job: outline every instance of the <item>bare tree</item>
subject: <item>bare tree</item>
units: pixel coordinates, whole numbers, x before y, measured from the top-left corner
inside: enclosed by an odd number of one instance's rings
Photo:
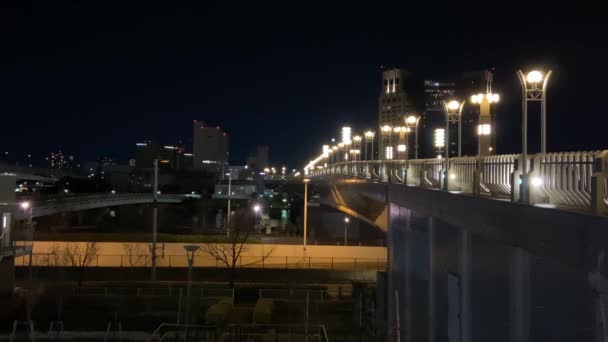
[[[128,265],[132,267],[136,266],[140,266],[145,264],[146,259],[147,255],[147,251],[140,244],[134,243],[124,243],[122,246],[123,250],[127,257]]]
[[[226,242],[222,243],[209,243],[203,244],[201,250],[215,259],[229,269],[229,286],[234,288],[237,267],[241,267],[263,262],[273,251],[272,249],[266,254],[251,262],[245,264],[239,263],[242,254],[247,251],[249,237],[251,229],[243,229],[246,225],[244,221],[246,217],[242,212],[236,212],[232,221],[228,237]]]
[[[67,263],[67,258],[61,247],[59,243],[53,243],[49,249],[48,253],[44,258],[42,262],[48,266],[52,267],[65,266]]]
[[[84,279],[84,274],[86,269],[93,261],[98,255],[100,247],[96,242],[89,241],[83,244],[81,243],[67,243],[65,247],[65,251],[64,253],[68,264],[74,267],[78,267],[78,285],[81,287]]]

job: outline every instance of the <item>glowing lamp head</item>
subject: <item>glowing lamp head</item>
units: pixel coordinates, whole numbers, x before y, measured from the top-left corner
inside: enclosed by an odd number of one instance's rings
[[[28,210],[26,209],[30,208],[30,203],[29,201],[25,201],[20,203],[20,207],[24,210]]]
[[[481,102],[478,97],[478,95],[472,95],[471,98],[471,102],[475,104],[477,104]]]
[[[393,130],[394,133],[398,133],[401,132],[401,127],[394,127]]]
[[[374,136],[374,132],[370,131],[366,131],[364,134],[366,138],[372,138]]]
[[[415,125],[417,123],[418,119],[416,116],[412,115],[411,115],[406,118],[406,123],[410,125]]]
[[[391,126],[387,125],[383,125],[385,126],[382,126],[381,130],[383,131],[381,132],[388,133],[391,131]]]
[[[349,223],[350,221],[348,217],[345,217],[344,220],[345,223]]]
[[[257,204],[253,207],[254,212],[258,213],[261,209],[261,206]]]
[[[447,108],[450,110],[458,110],[460,107],[460,103],[458,101],[454,100],[453,100],[449,102],[448,101]]]
[[[529,83],[533,84],[540,83],[543,79],[543,75],[540,71],[536,70],[532,70],[534,71],[530,71],[526,76],[526,81]]]
[[[362,138],[360,137],[362,136],[357,136],[359,135],[355,136],[354,135],[353,140],[356,142],[360,142]]]
[[[494,102],[495,103],[500,101],[500,97],[499,94],[492,94],[491,102]]]

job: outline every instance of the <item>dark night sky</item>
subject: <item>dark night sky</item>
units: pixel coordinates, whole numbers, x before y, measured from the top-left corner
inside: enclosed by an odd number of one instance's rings
[[[505,100],[499,109],[498,152],[514,152],[520,148],[520,95],[514,70],[531,65],[550,66],[556,72],[549,92],[549,150],[608,149],[606,98],[606,26],[597,9],[571,7],[520,12],[524,6],[496,8],[488,4],[469,8],[411,5],[398,6],[379,2],[314,3],[285,1],[278,4],[255,1],[244,5],[234,2],[197,1],[193,6],[147,2],[44,1],[28,7],[1,8],[0,16],[2,43],[0,50],[0,109],[2,117],[1,148],[12,153],[41,155],[60,148],[87,161],[106,154],[124,161],[133,155],[136,140],[151,139],[166,143],[191,139],[191,121],[197,119],[224,126],[231,136],[232,163],[240,164],[254,144],[269,144],[272,161],[300,168],[344,122],[359,128],[371,127],[376,121],[380,65],[399,66],[440,79],[448,73],[494,66],[499,89]]]

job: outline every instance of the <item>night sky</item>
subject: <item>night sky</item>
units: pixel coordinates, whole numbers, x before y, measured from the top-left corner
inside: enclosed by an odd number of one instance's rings
[[[2,119],[1,148],[13,154],[32,153],[36,157],[58,149],[75,154],[82,162],[107,155],[125,161],[133,155],[136,141],[150,139],[168,144],[183,140],[190,146],[193,118],[224,127],[229,132],[233,165],[243,163],[251,148],[257,144],[269,144],[272,161],[300,168],[345,123],[362,129],[376,124],[381,66],[399,66],[440,80],[450,73],[496,67],[496,88],[504,99],[497,111],[498,152],[517,152],[520,148],[520,94],[514,70],[531,66],[551,67],[555,74],[549,89],[548,116],[548,147],[550,151],[608,148],[606,89],[608,82],[605,20],[596,8],[552,8],[496,7],[490,3],[473,7],[444,7],[435,1],[432,6],[371,2],[271,2],[251,1],[247,3],[199,1],[189,7],[176,2],[42,1],[35,6],[7,8],[4,2],[0,12],[0,111]]]

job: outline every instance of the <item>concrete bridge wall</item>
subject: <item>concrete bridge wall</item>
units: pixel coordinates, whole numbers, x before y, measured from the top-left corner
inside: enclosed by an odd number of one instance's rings
[[[608,268],[600,257],[608,247],[608,218],[584,213],[510,202],[397,184],[377,183],[359,179],[323,179],[317,186],[323,202],[356,211],[377,222],[383,204],[388,210],[387,218],[389,261],[385,328],[390,340],[413,341],[542,341],[593,340],[598,325],[595,321],[600,293],[589,284],[591,274],[608,274]],[[376,203],[366,206],[365,201]]]

